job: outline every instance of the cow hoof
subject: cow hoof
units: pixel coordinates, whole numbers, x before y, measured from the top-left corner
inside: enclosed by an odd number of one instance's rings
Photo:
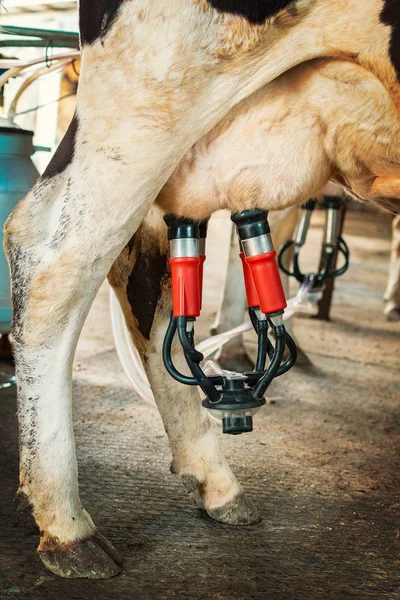
[[[217,355],[216,359],[218,363],[222,368],[230,371],[242,373],[254,370],[254,364],[245,352],[239,352],[237,353],[227,354],[221,353]]]
[[[97,532],[91,538],[66,545],[62,545],[48,550],[40,550],[39,555],[46,568],[55,574],[64,578],[69,578],[106,579],[111,578],[119,574],[120,570],[119,566],[122,562],[120,555],[110,542],[102,535]]]
[[[241,493],[232,500],[224,505],[219,507],[211,508],[207,509],[208,515],[213,519],[222,523],[230,525],[249,525],[257,523],[261,521],[256,508],[252,501],[247,498],[244,493]]]
[[[394,308],[392,309],[386,313],[386,320],[390,322],[399,322],[400,320],[400,309],[396,308]]]

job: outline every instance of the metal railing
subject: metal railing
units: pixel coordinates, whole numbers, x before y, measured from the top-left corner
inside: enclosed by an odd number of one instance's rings
[[[70,32],[55,30],[10,26],[0,26],[0,35],[15,36],[19,38],[6,38],[0,39],[0,47],[40,47],[63,48],[68,48],[79,49],[79,34],[76,32]]]

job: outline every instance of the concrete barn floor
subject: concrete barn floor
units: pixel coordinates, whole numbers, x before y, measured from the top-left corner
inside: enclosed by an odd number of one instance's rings
[[[269,393],[276,399],[256,417],[254,434],[232,438],[220,435],[223,449],[248,494],[257,504],[263,522],[247,528],[228,527],[214,522],[192,506],[180,483],[169,473],[170,453],[159,414],[134,396],[116,358],[108,315],[107,288],[103,286],[85,326],[74,366],[74,417],[82,500],[101,530],[115,544],[125,558],[122,575],[109,581],[61,580],[45,570],[35,552],[39,535],[31,517],[14,513],[13,497],[17,487],[17,436],[15,386],[1,390],[0,479],[0,600],[114,600],[135,599],[252,600],[327,600],[400,598],[400,324],[386,323],[381,313],[390,244],[390,219],[380,214],[350,213],[345,234],[352,252],[351,270],[337,284],[331,323],[299,318],[295,322],[297,337],[314,364],[308,369],[297,368],[274,384]],[[213,320],[222,283],[218,269],[225,257],[215,233],[226,235],[226,217],[220,216],[213,223],[209,254],[219,248],[207,269],[215,276],[206,283],[206,311],[200,330],[205,334]],[[315,241],[320,234],[318,226],[311,231]],[[3,380],[11,370],[1,365]],[[311,249],[306,262],[316,262]]]

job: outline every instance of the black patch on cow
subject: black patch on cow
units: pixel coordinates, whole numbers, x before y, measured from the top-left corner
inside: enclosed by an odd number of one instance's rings
[[[138,321],[139,330],[146,339],[150,339],[150,335],[155,313],[161,294],[162,282],[166,274],[167,268],[167,258],[166,254],[161,254],[157,251],[143,253],[139,251],[135,265],[129,278],[126,291],[127,295],[133,314]]]
[[[384,5],[380,15],[381,22],[386,25],[391,27],[391,34],[389,52],[391,61],[396,71],[398,81],[400,82],[400,0],[384,0]]]
[[[32,514],[33,506],[30,500],[25,492],[20,488],[17,492],[14,502],[15,507],[18,512],[29,514]]]
[[[62,206],[61,213],[57,227],[50,242],[47,244],[50,248],[57,249],[66,237],[71,227],[71,216],[69,211],[71,190],[71,177],[69,177],[66,184],[66,187],[63,193],[63,202]],[[76,231],[76,224],[75,229]]]
[[[80,0],[79,16],[81,41],[82,44],[90,44],[103,37],[107,32],[114,21],[124,0]]]
[[[128,243],[127,246],[129,252],[129,256],[133,251],[135,246],[136,234],[134,234]]]
[[[74,156],[76,136],[79,124],[78,116],[75,114],[64,137],[58,147],[53,157],[42,176],[43,179],[51,178],[62,173],[72,161]]]
[[[268,19],[274,16],[282,10],[296,3],[296,0],[209,0],[210,5],[218,11],[220,12],[238,15],[243,17],[253,24],[262,24]]]

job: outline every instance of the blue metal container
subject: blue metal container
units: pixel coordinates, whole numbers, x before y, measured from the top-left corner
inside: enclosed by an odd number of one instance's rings
[[[9,333],[11,328],[12,312],[11,303],[9,270],[3,247],[3,234],[4,224],[11,212],[17,204],[30,190],[40,175],[32,162],[31,157],[35,150],[33,143],[33,132],[21,129],[6,119],[0,117],[0,224],[1,228],[0,239],[1,243],[0,256],[0,333]]]

